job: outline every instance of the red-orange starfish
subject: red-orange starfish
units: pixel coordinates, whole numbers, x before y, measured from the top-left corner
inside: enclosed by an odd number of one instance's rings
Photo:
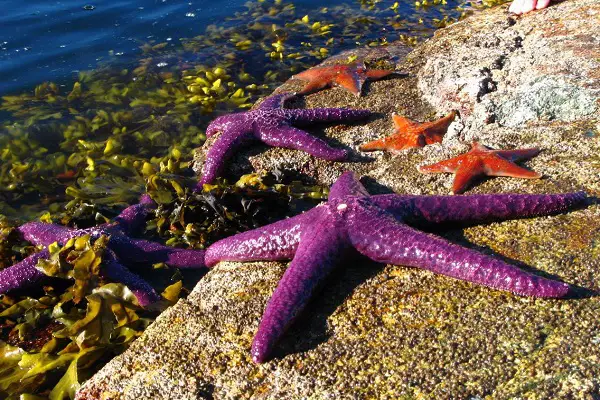
[[[541,151],[536,148],[509,150],[492,150],[487,147],[476,142],[473,142],[471,151],[456,157],[430,165],[419,166],[418,170],[423,173],[441,173],[446,172],[455,173],[455,177],[452,190],[453,194],[458,194],[464,192],[474,178],[484,175],[489,176],[504,176],[531,179],[541,178],[541,174],[518,166],[514,162],[525,160],[535,156]]]
[[[394,73],[394,71],[388,70],[367,69],[364,65],[354,64],[346,64],[311,68],[294,76],[294,78],[308,82],[298,94],[308,94],[336,84],[346,89],[358,97],[361,92],[363,84],[367,79],[380,79]]]
[[[448,115],[435,121],[423,123],[416,122],[401,116],[393,115],[393,119],[395,127],[395,133],[385,138],[377,140],[361,145],[359,149],[366,152],[379,150],[400,151],[408,148],[423,147],[426,145],[441,142],[449,126],[457,115],[456,111],[451,111]]]

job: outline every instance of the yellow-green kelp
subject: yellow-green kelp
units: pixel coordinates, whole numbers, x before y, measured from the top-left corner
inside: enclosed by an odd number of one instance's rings
[[[149,280],[158,292],[162,292],[163,300],[149,311],[139,307],[136,298],[125,286],[105,280],[99,272],[108,237],[104,236],[94,239],[86,235],[70,240],[62,246],[56,243],[49,245],[50,259],[39,261],[38,268],[48,276],[64,279],[47,281],[46,285],[23,296],[2,295],[0,302],[0,398],[35,395],[55,399],[72,398],[79,385],[115,355],[123,351],[162,310],[189,292],[203,271],[191,271],[186,274],[161,263],[135,270]],[[247,175],[231,186],[221,182],[205,187],[203,192],[195,194],[182,189],[184,182],[167,173],[157,173],[149,177],[148,192],[159,201],[158,211],[147,222],[148,235],[165,237],[167,244],[203,247],[224,236],[277,220],[285,215],[297,213],[327,197],[327,190],[317,186],[305,186],[296,181],[285,184],[283,175]],[[3,257],[2,267],[6,267],[37,250],[18,237],[8,220],[2,220],[0,253]],[[80,206],[79,212],[59,220],[79,226],[96,223],[99,213]],[[49,214],[44,217],[50,221],[54,218]]]

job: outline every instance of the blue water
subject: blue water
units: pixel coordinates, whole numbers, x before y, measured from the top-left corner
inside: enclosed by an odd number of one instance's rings
[[[200,1],[162,0],[97,0],[88,2],[76,0],[66,1],[32,0],[1,0],[0,21],[0,95],[17,92],[47,80],[66,81],[80,70],[93,69],[99,62],[121,58],[126,60],[134,57],[140,45],[154,38],[157,42],[170,41],[175,45],[180,37],[190,37],[202,33],[206,25],[221,21],[243,8],[244,0],[204,0]],[[94,10],[84,10],[85,5],[94,6]]]
[[[175,48],[180,38],[189,38],[203,33],[208,24],[225,24],[227,18],[244,9],[245,0],[70,0],[59,1],[39,0],[0,0],[0,95],[15,94],[27,90],[44,81],[53,81],[70,85],[79,71],[96,68],[99,63],[133,63],[140,54],[139,46],[150,41],[155,43],[168,42]],[[295,0],[296,15],[300,16],[323,7],[346,4],[353,8],[360,8],[360,0]],[[402,0],[400,4],[400,14],[415,16],[414,0]],[[426,20],[439,14],[435,9],[417,11]],[[376,5],[381,8],[390,8],[395,0],[382,0]],[[449,0],[448,9],[458,4],[458,0]]]

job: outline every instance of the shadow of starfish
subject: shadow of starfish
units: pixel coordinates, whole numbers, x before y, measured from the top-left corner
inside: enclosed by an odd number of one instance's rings
[[[204,268],[204,251],[173,248],[145,240],[131,238],[129,235],[143,224],[146,216],[156,205],[149,196],[143,195],[138,204],[128,207],[115,218],[114,222],[84,229],[74,229],[59,225],[36,222],[26,223],[17,229],[25,239],[36,245],[47,246],[55,242],[63,245],[71,238],[86,235],[96,238],[102,235],[109,235],[109,242],[103,255],[102,274],[109,279],[123,283],[135,294],[141,306],[146,307],[158,301],[161,297],[148,282],[132,272],[118,260],[123,260],[129,263],[145,263],[150,264],[163,262],[173,267],[184,268]],[[49,249],[45,249],[26,258],[20,262],[0,271],[0,293],[6,293],[12,290],[32,287],[40,284],[47,276],[36,268],[39,259],[50,258]]]
[[[252,345],[253,360],[260,363],[268,359],[275,345],[295,318],[304,308],[313,294],[341,258],[349,252],[357,252],[377,262],[423,268],[439,274],[522,295],[540,297],[565,297],[571,290],[570,285],[529,273],[503,261],[452,243],[434,235],[414,229],[419,226],[464,222],[473,223],[554,214],[584,203],[586,199],[584,192],[552,195],[521,195],[517,194],[454,196],[415,196],[388,194],[371,196],[351,172],[345,172],[333,185],[327,202],[295,217],[221,240],[209,247],[205,257],[206,265],[210,267],[221,261],[248,261],[293,259],[267,305]]]

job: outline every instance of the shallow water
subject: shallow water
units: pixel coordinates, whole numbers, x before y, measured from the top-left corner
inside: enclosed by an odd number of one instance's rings
[[[180,38],[192,37],[202,33],[208,24],[224,24],[226,18],[244,9],[245,0],[217,0],[187,1],[165,0],[124,0],[118,1],[98,0],[87,3],[77,0],[56,1],[38,0],[25,2],[18,0],[3,0],[0,19],[0,96],[30,88],[34,85],[48,80],[65,82],[73,78],[79,71],[95,68],[99,62],[131,62],[140,55],[139,46],[150,40],[161,42],[168,41],[175,47]],[[294,1],[299,16],[319,8],[347,4],[349,9],[360,9],[359,1],[329,0],[325,1],[309,0]],[[425,26],[431,26],[427,18],[440,16],[438,9],[415,11],[413,2],[400,2],[397,12],[405,17],[418,15],[426,19]],[[381,9],[391,7],[395,1],[382,1],[376,5]],[[457,3],[451,2],[446,9],[451,10]],[[455,18],[459,13],[455,11],[450,13]]]
[[[87,3],[80,1],[56,1],[38,0],[25,2],[18,0],[3,0],[0,18],[0,94],[15,92],[47,80],[65,81],[81,70],[92,69],[101,61],[110,60],[114,57],[130,60],[139,54],[139,45],[151,39],[177,42],[180,37],[191,37],[201,32],[205,26],[214,21],[220,20],[242,9],[245,1],[241,0],[222,1],[218,0],[202,1],[149,0],[93,1]],[[83,9],[87,5],[92,5],[93,10]]]
[[[0,214],[29,219],[73,205],[72,198],[82,201],[103,200],[104,204],[129,204],[141,192],[150,167],[143,170],[141,166],[150,163],[156,171],[176,150],[178,163],[189,162],[195,148],[203,143],[203,127],[217,115],[246,108],[294,74],[317,64],[327,57],[351,48],[381,46],[400,40],[409,47],[430,36],[436,27],[458,18],[463,11],[456,0],[391,1],[387,0],[301,0],[292,3],[279,0],[260,0],[243,4],[242,0],[189,2],[162,0],[99,1],[88,4],[73,1],[49,2],[39,0],[25,4],[14,0],[3,3],[4,14],[0,18],[0,71],[3,77],[0,88]]]

